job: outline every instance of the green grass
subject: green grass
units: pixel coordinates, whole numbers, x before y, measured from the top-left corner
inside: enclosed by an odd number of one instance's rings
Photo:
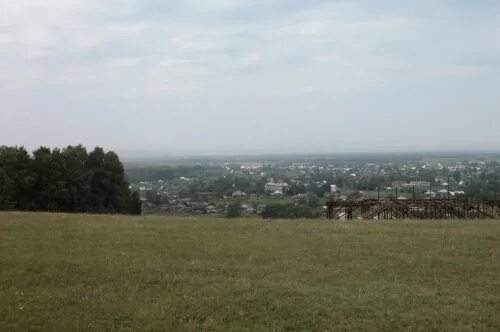
[[[283,331],[288,330],[317,331],[338,330],[367,331],[382,330],[433,331],[498,331],[500,324],[500,221],[355,222],[238,220],[182,218],[2,213],[0,217],[0,331],[98,331],[113,330],[132,331],[143,330],[166,331]]]

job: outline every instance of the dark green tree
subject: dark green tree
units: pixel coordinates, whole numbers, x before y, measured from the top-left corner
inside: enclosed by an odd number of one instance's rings
[[[0,149],[0,168],[2,171],[3,182],[1,191],[4,198],[5,202],[10,201],[10,203],[4,203],[10,208],[25,210],[31,210],[35,208],[32,198],[33,194],[32,187],[35,180],[34,174],[31,173],[30,169],[31,159],[27,151],[22,147],[10,147],[2,146]]]
[[[226,215],[227,218],[237,218],[241,217],[241,203],[239,202],[231,202],[228,206],[227,208]]]
[[[142,205],[138,192],[132,191],[134,192],[130,192],[127,203],[127,213],[133,215],[141,215],[142,211]]]
[[[69,146],[61,150],[42,147],[33,152],[32,158],[24,148],[0,146],[0,209],[4,210],[8,209],[69,212],[115,213],[122,213],[141,214],[141,204],[137,193],[131,193],[124,175],[124,168],[115,152],[106,152],[101,148],[96,148],[89,155],[83,146]]]
[[[14,196],[15,188],[15,184],[14,182],[5,171],[3,168],[0,168],[0,210],[8,210],[16,208],[16,201]]]

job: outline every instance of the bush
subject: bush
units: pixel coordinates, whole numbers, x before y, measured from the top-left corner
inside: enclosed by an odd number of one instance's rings
[[[265,207],[262,213],[262,217],[265,219],[286,219],[309,218],[318,218],[321,214],[316,210],[306,206],[297,206],[293,204],[272,204]]]
[[[233,202],[229,204],[226,213],[226,217],[229,218],[237,218],[241,217],[241,203],[239,202]]]

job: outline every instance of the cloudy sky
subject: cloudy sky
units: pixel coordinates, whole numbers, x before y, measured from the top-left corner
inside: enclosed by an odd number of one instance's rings
[[[0,144],[23,145],[32,148],[40,145],[57,146],[81,143],[90,147],[98,145],[119,151],[154,151],[171,154],[202,153],[231,153],[403,151],[458,149],[500,149],[500,0],[343,1],[299,0],[11,0],[0,0]]]

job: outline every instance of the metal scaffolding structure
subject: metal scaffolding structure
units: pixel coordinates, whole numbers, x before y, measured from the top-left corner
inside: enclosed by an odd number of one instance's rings
[[[500,218],[500,200],[488,200],[454,199],[410,199],[406,200],[390,199],[364,199],[360,200],[336,201],[327,202],[327,219],[340,220],[363,219],[367,220],[374,219],[495,219]]]

